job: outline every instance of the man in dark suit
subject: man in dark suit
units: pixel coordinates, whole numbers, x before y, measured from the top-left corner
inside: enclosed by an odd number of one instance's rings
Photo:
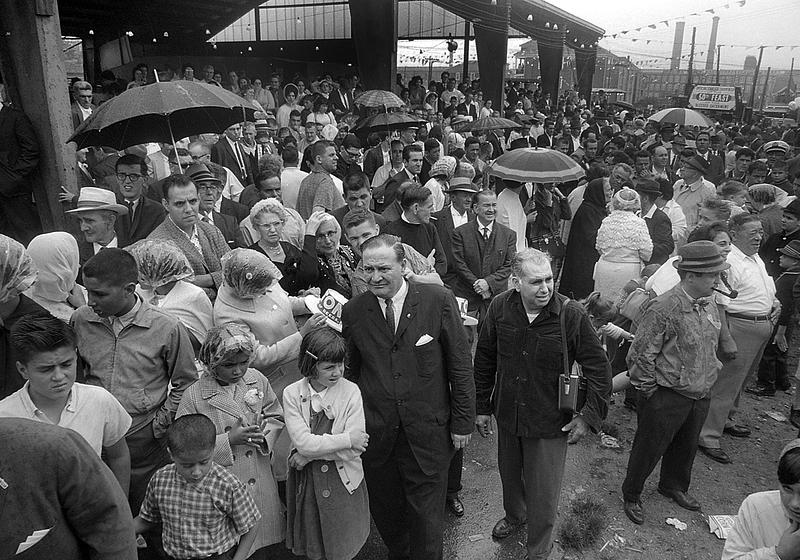
[[[119,187],[118,201],[128,207],[128,213],[116,220],[116,230],[120,241],[119,247],[125,247],[146,238],[165,218],[166,212],[162,205],[143,195],[147,178],[147,165],[144,159],[137,155],[127,154],[120,157],[116,163],[116,176]]]
[[[242,127],[239,123],[229,126],[220,138],[211,148],[211,161],[230,169],[243,185],[248,185],[253,183],[257,164],[252,156],[248,155],[241,148],[239,142],[242,132]]]
[[[217,227],[222,234],[230,248],[245,246],[239,237],[239,223],[234,216],[228,215],[220,212],[221,204],[224,199],[221,196],[223,184],[215,175],[211,173],[206,165],[201,163],[195,163],[187,170],[187,174],[192,180],[198,192],[200,221]]]
[[[90,83],[82,80],[74,83],[72,87],[72,94],[74,102],[71,105],[71,116],[74,128],[76,128],[92,114],[97,108],[93,103],[93,89]]]
[[[342,116],[353,112],[354,104],[352,90],[349,79],[342,75],[338,80],[339,87],[329,95],[330,108],[338,122]]]
[[[435,139],[429,138],[424,141],[424,153],[422,165],[419,175],[419,180],[420,184],[425,185],[430,178],[430,171],[433,164],[440,159],[441,153],[441,144]]]
[[[477,219],[455,229],[452,238],[452,251],[455,262],[456,282],[451,286],[456,296],[467,299],[469,312],[474,312],[481,321],[488,306],[494,296],[508,289],[508,281],[511,271],[511,261],[516,251],[516,234],[509,228],[496,222],[497,197],[492,190],[484,190],[473,195],[471,207]]]
[[[635,184],[635,190],[640,194],[642,216],[647,225],[653,245],[652,257],[646,264],[656,264],[660,265],[665,263],[674,249],[674,241],[672,235],[672,225],[668,216],[654,204],[661,194],[660,185],[652,179],[638,179]]]
[[[473,94],[472,90],[468,89],[464,92],[464,101],[457,105],[457,114],[471,117],[475,121],[478,117],[478,109],[476,104],[473,100]]]
[[[403,148],[403,157],[404,169],[400,171],[393,176],[385,183],[376,189],[373,194],[376,200],[383,200],[382,204],[379,209],[381,212],[395,200],[399,186],[404,183],[410,181],[420,186],[419,175],[422,167],[423,157],[423,149],[417,144],[409,144]]]
[[[40,233],[42,229],[38,212],[32,201],[32,187],[28,178],[38,165],[40,153],[39,143],[32,125],[27,116],[21,111],[11,107],[7,102],[4,86],[0,83],[0,233],[7,235],[27,246],[31,239]]]
[[[447,259],[447,270],[443,278],[444,284],[452,289],[456,281],[456,271],[452,248],[452,239],[454,230],[460,226],[475,220],[475,215],[471,208],[472,197],[478,190],[477,186],[470,181],[468,177],[456,177],[450,181],[448,192],[451,202],[441,210],[433,214],[431,221],[436,228]]]
[[[548,119],[546,120],[544,125],[545,131],[544,133],[539,135],[536,141],[537,147],[550,148],[554,148],[554,143],[555,125],[553,121]]]
[[[390,236],[378,235],[362,243],[362,257],[369,291],[353,298],[344,307],[342,316],[343,332],[348,347],[347,376],[359,385],[363,398],[369,447],[362,457],[370,498],[371,514],[392,558],[412,558],[416,560],[441,560],[444,510],[448,465],[455,450],[465,447],[470,440],[475,418],[474,383],[466,336],[456,301],[450,291],[440,286],[407,282],[403,277],[404,259],[403,247]]]
[[[709,148],[710,142],[710,134],[706,131],[699,131],[695,137],[696,151],[697,155],[707,161],[709,165],[708,171],[704,177],[716,185],[720,185],[725,178],[725,164],[723,160],[720,156],[712,154]]]
[[[363,169],[371,182],[377,170],[385,164],[389,162],[389,151],[391,139],[386,131],[382,131],[377,133],[381,143],[367,151],[364,157]]]

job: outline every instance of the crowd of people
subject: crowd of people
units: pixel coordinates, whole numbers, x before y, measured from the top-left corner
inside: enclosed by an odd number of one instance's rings
[[[188,63],[177,74],[167,66],[158,78],[201,81],[239,94],[256,109],[254,120],[180,140],[177,145],[143,144],[120,150],[99,146],[77,151],[78,190],[61,189],[68,230],[43,233],[31,195],[31,172],[39,162],[36,136],[25,115],[5,102],[0,113],[0,138],[14,138],[9,157],[0,158],[1,233],[0,242],[0,347],[5,365],[0,380],[0,434],[3,450],[0,489],[23,492],[0,512],[3,557],[38,547],[75,559],[88,547],[95,558],[258,559],[277,543],[313,560],[353,559],[367,540],[372,519],[392,559],[441,559],[446,514],[463,515],[461,468],[473,433],[496,437],[504,514],[491,531],[500,540],[527,525],[527,558],[544,560],[550,553],[568,445],[602,428],[612,392],[625,391],[625,405],[637,410],[638,425],[622,490],[625,513],[634,524],[646,520],[640,497],[649,474],[662,461],[658,492],[690,511],[701,506],[688,492],[696,451],[724,465],[733,461],[724,448],[725,436],[747,438],[751,430],[733,420],[742,390],[769,397],[792,386],[787,356],[800,295],[800,136],[793,130],[722,121],[710,129],[651,122],[640,112],[616,109],[603,97],[587,101],[569,89],[558,98],[509,82],[503,108],[484,98],[478,80],[458,84],[447,72],[426,87],[418,76],[396,86],[404,111],[418,118],[394,130],[364,128],[363,119],[378,110],[360,107],[358,76],[263,80],[204,66],[200,77]],[[779,509],[774,495],[746,501],[722,558],[745,558],[771,546],[782,560],[800,557],[800,543],[793,535],[800,518],[800,457],[794,444],[781,455],[779,498],[791,523],[786,532],[760,525],[757,508]],[[537,184],[498,179],[490,164],[503,153],[531,146],[562,151],[586,172],[580,181]],[[104,73],[100,100],[86,81],[72,84],[74,126],[79,126],[109,95],[148,84],[150,69],[140,64],[127,87]],[[501,115],[516,122],[513,128],[460,133],[460,123]],[[561,402],[574,365],[581,369],[578,404]],[[800,428],[799,391],[789,420]]]

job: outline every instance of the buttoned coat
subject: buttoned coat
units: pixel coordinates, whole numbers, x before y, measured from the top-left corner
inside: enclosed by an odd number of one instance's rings
[[[235,386],[233,396],[223,390],[215,378],[208,373],[186,390],[182,398],[175,418],[189,414],[202,414],[213,421],[217,432],[213,461],[229,469],[245,486],[255,501],[262,516],[256,528],[258,532],[251,551],[282,541],[285,533],[285,522],[269,455],[247,445],[231,445],[228,433],[242,417],[245,424],[251,423],[255,411],[245,403],[245,394],[254,389],[261,396],[260,403],[254,408],[270,421],[271,431],[267,436],[267,442],[274,442],[277,432],[283,429],[283,409],[267,379],[259,371],[250,368]]]
[[[473,290],[473,283],[480,278],[486,280],[490,288],[492,297],[508,289],[508,281],[511,271],[511,261],[516,252],[516,235],[510,228],[494,222],[488,242],[484,240],[481,230],[481,224],[476,220],[460,226],[453,231],[452,250],[455,261],[456,281],[450,286],[456,295],[467,299],[470,304],[480,304],[483,298]]]
[[[438,285],[408,283],[408,291],[395,333],[391,332],[375,294],[367,292],[353,298],[343,307],[343,331],[348,350],[347,377],[358,384],[363,398],[367,430],[370,436],[369,448],[361,457],[366,466],[380,467],[390,458],[401,428],[422,472],[429,476],[447,467],[453,452],[450,434],[469,434],[474,430],[475,408],[475,388],[466,336],[456,301],[450,290]]]
[[[447,259],[447,271],[443,280],[448,287],[452,287],[456,274],[455,263],[453,258],[452,243],[452,237],[455,227],[451,211],[451,206],[449,203],[441,210],[432,214],[431,222],[436,228]],[[468,221],[475,221],[475,214],[471,209],[467,209]]]

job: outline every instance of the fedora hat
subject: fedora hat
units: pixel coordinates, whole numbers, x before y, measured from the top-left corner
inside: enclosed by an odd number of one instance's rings
[[[112,191],[96,187],[83,187],[80,191],[76,209],[68,210],[64,213],[77,213],[102,210],[114,212],[119,215],[128,214],[128,209],[123,205],[117,203],[115,195]]]
[[[209,182],[215,182],[221,184],[221,180],[216,177],[208,168],[204,163],[194,163],[187,169],[186,173],[191,179],[195,186],[200,183]]]
[[[709,169],[709,163],[703,158],[697,155],[690,157],[684,161],[684,165],[693,169],[703,174],[707,173]]]
[[[449,186],[446,192],[453,192],[458,191],[476,193],[478,192],[478,187],[467,177],[455,177],[449,182]]]
[[[721,254],[718,246],[714,242],[703,240],[685,244],[678,251],[678,259],[671,264],[678,270],[699,273],[714,273],[721,272],[730,268],[730,264],[728,264]]]
[[[786,213],[790,213],[796,217],[800,218],[800,199],[795,198],[782,210]]]
[[[800,260],[800,240],[793,240],[785,246],[778,251],[782,254],[788,256],[794,259]]]
[[[340,333],[342,330],[342,310],[344,306],[348,301],[346,297],[337,291],[329,288],[320,298],[312,294],[305,296],[304,301],[307,308],[313,313],[320,313],[325,317],[327,325]]]

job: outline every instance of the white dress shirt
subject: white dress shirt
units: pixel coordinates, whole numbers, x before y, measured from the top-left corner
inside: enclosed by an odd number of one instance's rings
[[[454,229],[469,222],[469,214],[467,210],[461,215],[451,204],[450,208],[450,212],[454,225]]]
[[[93,248],[95,256],[101,249],[110,248],[118,248],[118,240],[116,236],[107,244],[105,245],[98,244],[100,243],[93,242]]]
[[[726,261],[732,266],[727,272],[728,282],[733,289],[738,291],[738,296],[734,299],[728,299],[725,303],[728,312],[755,316],[769,314],[775,301],[775,286],[774,281],[767,272],[764,263],[757,253],[747,257],[737,246],[733,245]]]
[[[405,300],[408,293],[408,283],[404,279],[402,285],[396,294],[391,299],[393,305],[395,324],[394,331],[396,331],[402,312]],[[378,302],[385,318],[386,316],[386,310],[387,306],[383,298],[378,297]]]

